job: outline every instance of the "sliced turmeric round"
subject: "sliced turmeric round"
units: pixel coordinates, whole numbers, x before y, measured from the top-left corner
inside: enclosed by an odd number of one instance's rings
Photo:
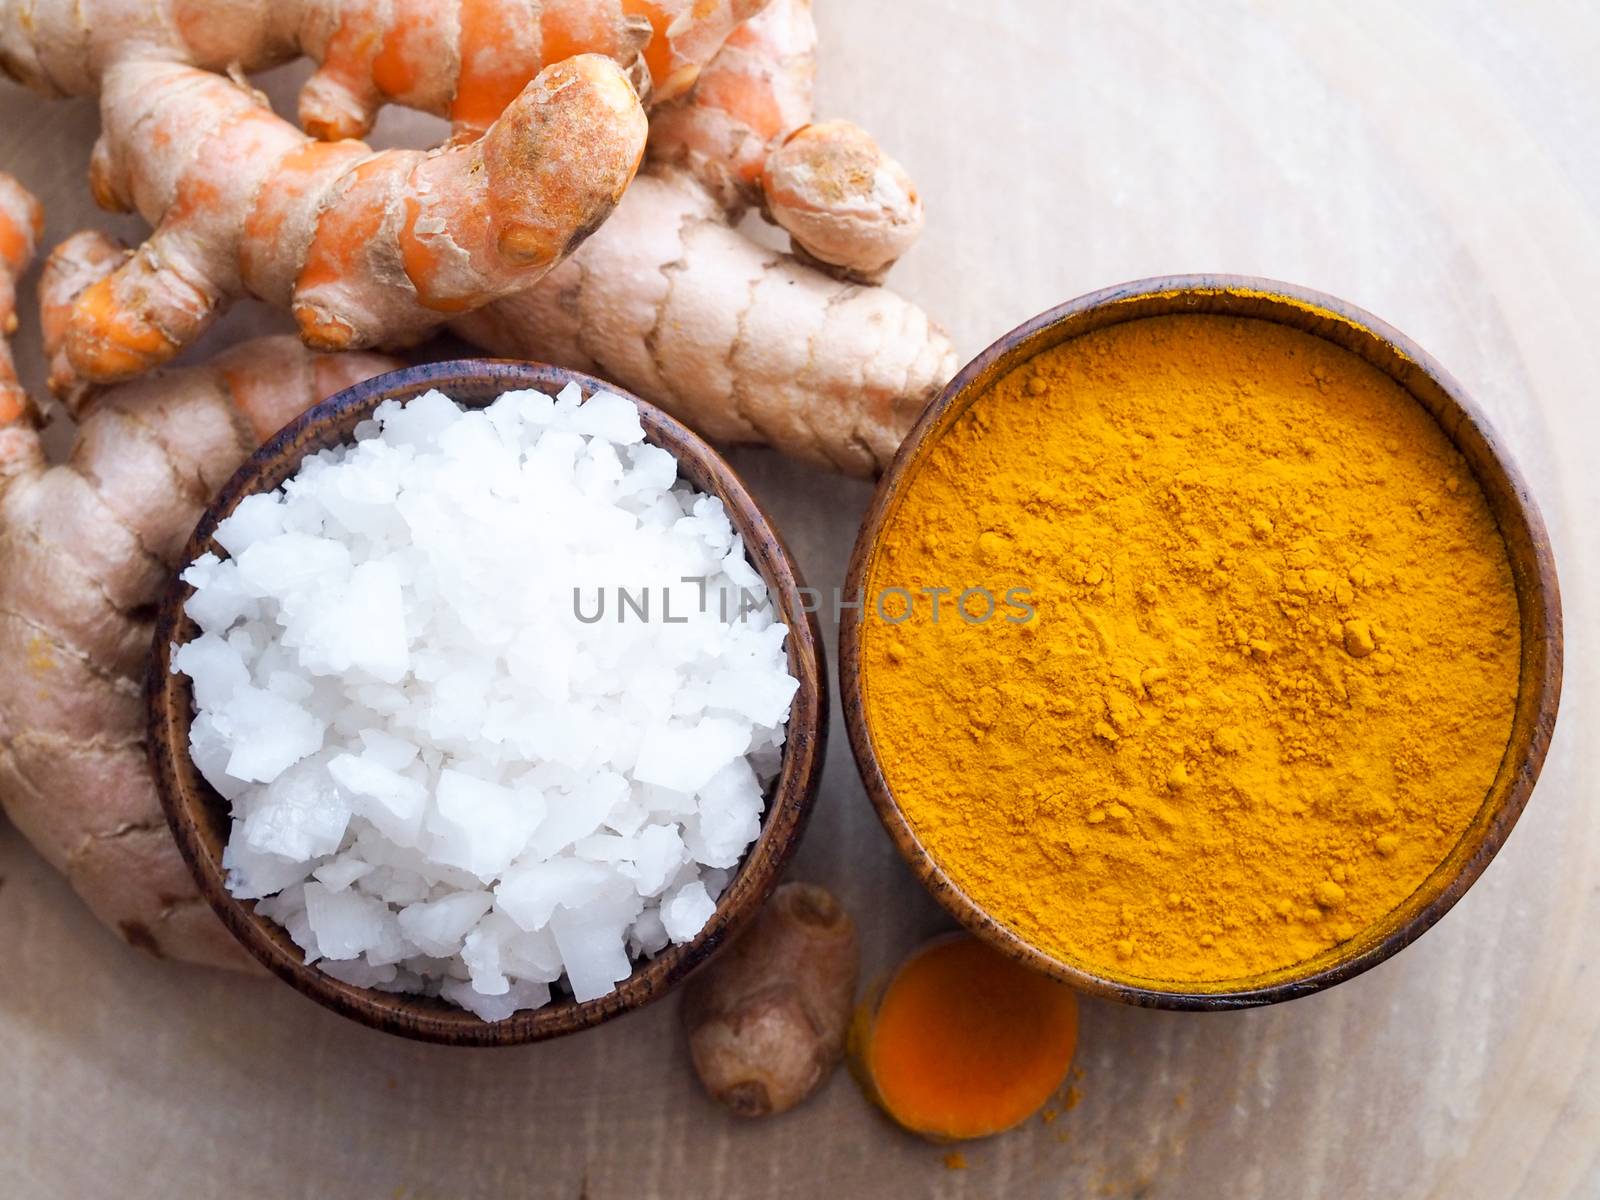
[[[936,939],[913,953],[857,1014],[851,1037],[852,1066],[865,1091],[890,1117],[908,1130],[939,1141],[987,1137],[1019,1124],[1041,1108],[1062,1083],[1074,1056],[1077,1031],[1077,997],[1068,987],[1031,970],[970,935],[960,934]]]

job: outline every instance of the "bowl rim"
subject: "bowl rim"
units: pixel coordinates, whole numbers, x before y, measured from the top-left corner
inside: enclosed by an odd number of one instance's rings
[[[704,965],[744,927],[770,895],[805,830],[820,782],[829,724],[825,650],[816,618],[804,602],[805,584],[796,562],[767,515],[730,464],[714,447],[661,409],[595,376],[542,363],[489,358],[464,358],[411,366],[377,375],[338,392],[301,414],[259,447],[213,497],[191,536],[161,598],[145,685],[148,752],[162,808],[191,876],[214,912],[254,959],[298,991],[344,1017],[397,1036],[447,1045],[504,1046],[547,1040],[601,1024],[662,997]],[[471,407],[480,407],[501,392],[530,387],[552,392],[576,382],[588,398],[601,390],[637,403],[648,442],[670,450],[680,462],[680,478],[721,499],[790,631],[785,643],[790,669],[800,683],[791,707],[780,772],[769,789],[760,834],[745,852],[710,921],[694,939],[639,962],[631,975],[606,996],[580,1003],[568,998],[491,1023],[441,1000],[348,985],[308,964],[282,928],[254,913],[255,902],[235,899],[225,888],[218,839],[202,828],[201,813],[208,809],[226,824],[229,805],[200,778],[186,751],[192,692],[186,677],[171,674],[171,647],[193,635],[195,627],[181,611],[192,590],[178,575],[206,550],[223,553],[213,540],[216,526],[246,495],[271,488],[296,471],[305,457],[326,446],[349,442],[349,430],[387,398],[409,399],[435,388]],[[463,399],[452,390],[493,385],[486,394]]]
[[[992,382],[1046,349],[1110,325],[1165,315],[1220,314],[1270,321],[1322,338],[1377,367],[1423,406],[1466,459],[1489,502],[1510,561],[1517,594],[1522,638],[1517,702],[1506,750],[1476,814],[1456,844],[1405,901],[1357,938],[1294,965],[1220,986],[1111,975],[1049,955],[988,914],[950,878],[913,831],[881,770],[864,711],[860,648],[863,606],[845,610],[841,623],[839,685],[848,739],[870,801],[898,851],[945,911],[996,947],[1085,992],[1136,1006],[1189,1011],[1228,1010],[1276,1003],[1320,992],[1384,962],[1431,928],[1474,883],[1501,847],[1527,803],[1544,761],[1557,715],[1562,675],[1562,622],[1559,589],[1550,541],[1536,501],[1484,415],[1453,376],[1404,334],[1365,310],[1314,289],[1250,275],[1183,274],[1145,278],[1090,292],[1039,314],[998,338],[960,371],[916,421],[880,482],[851,553],[845,587],[847,596],[863,597],[882,528],[928,447]]]

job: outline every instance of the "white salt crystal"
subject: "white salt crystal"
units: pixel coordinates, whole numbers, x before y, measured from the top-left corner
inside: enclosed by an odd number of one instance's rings
[[[486,996],[469,982],[446,978],[441,987],[441,995],[489,1022],[501,1021],[522,1010],[539,1008],[549,1003],[550,992],[548,984],[522,981],[511,984],[503,994]]]
[[[415,948],[430,956],[444,958],[452,957],[460,952],[465,936],[494,904],[494,898],[489,892],[455,892],[437,900],[409,905],[397,914],[401,931]]]
[[[535,931],[524,931],[515,927],[501,939],[501,960],[507,973],[520,979],[551,983],[559,979],[563,970],[559,948],[552,933],[547,929]],[[491,914],[485,921],[491,920],[501,914]]]
[[[366,757],[344,754],[334,757],[328,764],[328,773],[339,787],[352,797],[354,807],[390,839],[403,846],[413,846],[417,843],[426,806],[426,791],[416,781],[380,765]]]
[[[333,859],[316,868],[312,873],[313,877],[333,892],[339,892],[371,874],[375,869],[373,865],[352,855],[346,854]]]
[[[241,899],[256,899],[272,895],[293,884],[301,882],[306,876],[305,862],[251,849],[240,832],[241,821],[235,820],[233,834],[224,849],[222,861],[229,891]]]
[[[715,911],[715,904],[709,896],[703,883],[697,880],[678,889],[660,906],[660,916],[665,932],[673,943],[680,944],[690,941],[702,930]]]
[[[658,895],[691,858],[678,827],[657,824],[648,826],[632,842],[631,860],[623,869],[623,873],[633,879],[638,893],[646,897]]]
[[[628,458],[631,468],[619,493],[624,495],[654,496],[667,490],[677,479],[677,461],[671,453],[657,446],[642,443],[629,450]]]
[[[219,545],[233,558],[237,558],[256,543],[284,532],[283,510],[270,493],[245,496],[229,516],[218,523],[214,536]]]
[[[551,917],[550,928],[561,954],[564,969],[575,998],[581,1002],[605,996],[632,973],[632,963],[627,952],[625,933],[627,922],[616,918],[612,913],[562,909]]]
[[[175,651],[174,666],[193,680],[198,710],[189,735],[194,763],[235,811],[224,859],[229,887],[287,930],[307,959],[353,986],[441,995],[491,1021],[546,1003],[561,980],[580,1001],[605,995],[644,958],[697,935],[760,827],[763,783],[777,770],[793,690],[779,624],[721,502],[681,482],[673,455],[648,443],[632,402],[567,386],[557,398],[535,391],[509,392],[484,411],[465,413],[438,392],[381,406],[351,445],[310,455],[280,491],[246,498],[217,532],[227,559],[205,554],[183,571],[200,637]],[[579,620],[573,594],[613,600],[603,621]],[[617,589],[636,601],[629,620],[618,621]]]
[[[193,682],[195,702],[200,709],[221,708],[229,702],[237,690],[249,686],[250,672],[239,652],[225,640],[213,633],[206,633],[193,641],[178,647],[172,657],[172,673],[188,675]]]
[[[228,774],[243,782],[270,783],[291,765],[321,748],[326,724],[300,706],[261,688],[247,686],[235,690],[228,702],[212,712],[216,729],[229,739],[230,755],[225,769]]]
[[[685,838],[696,860],[712,867],[728,867],[734,864],[759,831],[760,814],[763,806],[761,787],[754,771],[746,760],[738,759],[729,763],[702,787],[697,797],[699,805],[697,814],[685,824]]]
[[[351,557],[349,548],[339,542],[299,532],[286,532],[254,543],[235,559],[241,584],[253,590],[258,597],[284,600],[313,589],[326,588],[330,582],[342,583],[350,571]]]
[[[363,747],[361,757],[378,766],[394,771],[402,771],[418,759],[419,748],[415,743],[396,736],[382,729],[365,728],[360,730],[358,735]]]
[[[214,554],[207,553],[201,556],[181,573],[182,580],[197,589],[184,604],[184,611],[207,633],[224,631],[237,620],[258,616],[259,608],[255,595],[239,578],[236,564],[219,560]]]
[[[312,758],[296,764],[277,777],[253,804],[238,833],[251,850],[303,862],[334,853],[342,842],[352,811],[328,772],[326,764]]]
[[[756,666],[720,670],[711,676],[705,691],[705,702],[708,707],[724,709],[759,725],[776,726],[784,722],[799,683],[791,676],[779,675]]]
[[[231,739],[217,728],[214,716],[207,712],[200,712],[191,723],[189,743],[191,759],[208,783],[226,800],[234,800],[250,790],[250,784],[228,774],[226,769],[232,754]]]
[[[549,857],[599,829],[609,812],[625,801],[629,793],[629,781],[617,772],[599,771],[583,779],[568,791],[549,794],[545,797],[546,814],[532,835],[531,848],[540,856]]]
[[[286,887],[277,894],[260,900],[256,907],[256,911],[280,924],[304,953],[308,965],[323,957],[307,917],[303,885],[297,883]]]
[[[351,959],[383,942],[384,918],[390,915],[388,906],[354,891],[332,892],[319,882],[305,884],[304,893],[306,915],[322,955],[332,960]]]
[[[408,655],[400,578],[394,565],[386,561],[369,561],[355,566],[343,602],[343,614],[350,619],[347,627],[350,639],[349,658],[352,666],[367,672],[383,682],[394,683],[404,676]]]
[[[653,726],[645,735],[634,767],[634,778],[641,782],[655,784],[681,792],[695,792],[723,767],[746,752],[750,742],[750,726],[733,720],[707,717],[689,729],[674,729],[664,723]]]
[[[651,956],[666,948],[670,941],[661,917],[659,908],[645,908],[630,930],[630,951],[637,955]]]
[[[496,905],[522,929],[532,931],[544,928],[557,907],[580,908],[600,894],[616,875],[604,865],[571,858],[555,858],[514,868],[505,874],[496,892]]]
[[[618,445],[629,445],[643,441],[644,433],[637,408],[632,402],[610,393],[597,392],[578,408],[566,422],[564,427],[573,432],[587,435]]]
[[[447,397],[436,390],[431,390],[404,404],[394,401],[386,401],[380,405],[374,415],[383,427],[385,440],[394,445],[422,448],[436,444],[438,435],[460,420],[461,410]]]
[[[485,996],[502,995],[509,989],[511,981],[502,969],[502,951],[509,936],[505,928],[515,929],[514,924],[501,913],[492,913],[481,921],[479,925],[466,935],[459,958],[451,960],[452,964],[459,962],[474,990]],[[504,925],[494,923],[497,917]]]
[[[462,868],[487,881],[502,873],[526,845],[531,826],[511,789],[447,768],[440,773],[435,795],[435,809],[428,822],[431,854],[440,862]]]

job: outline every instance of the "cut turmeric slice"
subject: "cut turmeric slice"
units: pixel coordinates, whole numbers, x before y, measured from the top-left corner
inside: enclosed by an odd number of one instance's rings
[[[913,953],[857,1013],[851,1036],[851,1063],[864,1090],[891,1118],[910,1131],[941,1141],[981,1138],[1009,1129],[1036,1113],[1061,1085],[1074,1056],[1077,1030],[1077,997],[1068,987],[1035,972],[971,936],[960,934],[936,939]]]

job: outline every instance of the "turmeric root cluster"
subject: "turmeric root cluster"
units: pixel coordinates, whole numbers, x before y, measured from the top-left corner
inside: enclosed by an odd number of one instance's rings
[[[914,185],[864,132],[840,122],[810,125],[815,32],[806,0],[149,0],[0,0],[0,67],[41,92],[99,96],[104,130],[92,156],[91,183],[102,206],[139,211],[156,230],[142,248],[74,302],[54,379],[60,389],[129,378],[171,359],[232,299],[248,294],[292,310],[307,344],[324,349],[407,345],[446,320],[490,350],[599,370],[719,438],[766,443],[857,475],[876,471],[956,364],[949,343],[923,313],[893,293],[848,281],[874,280],[916,236],[922,213]],[[453,139],[435,151],[371,151],[356,141],[387,102],[450,118]],[[238,75],[302,55],[320,64],[300,95],[301,134],[272,114]],[[732,221],[754,204],[792,235],[798,258],[770,253],[733,231]],[[639,164],[646,128],[636,91],[657,108],[649,180],[602,226]],[[591,252],[556,278],[538,281],[600,226]]]
[[[313,355],[292,338],[267,338],[238,345],[206,366],[178,370],[79,397],[77,441],[65,465],[47,466],[30,405],[8,405],[0,415],[0,703],[0,805],[14,825],[70,883],[100,919],[131,943],[159,955],[246,969],[247,959],[199,896],[166,826],[146,757],[141,683],[150,647],[154,606],[205,503],[263,437],[324,396],[396,364],[371,354]],[[87,277],[71,254],[62,273],[48,273],[43,286],[58,304]],[[0,177],[0,248],[17,236],[10,183]],[[8,254],[0,271],[8,283],[18,269]]]

